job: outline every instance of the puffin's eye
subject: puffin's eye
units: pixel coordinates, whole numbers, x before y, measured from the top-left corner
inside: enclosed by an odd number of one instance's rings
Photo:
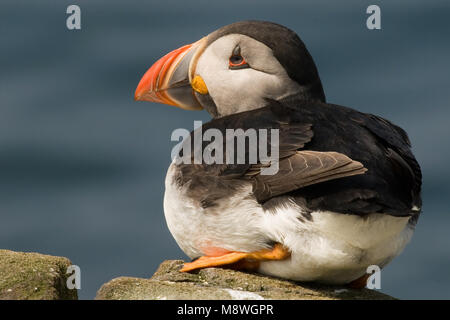
[[[243,60],[244,60],[242,56],[238,56],[232,55],[234,56],[231,56],[229,60],[230,60],[230,64],[233,65],[237,65],[241,64]]]
[[[245,60],[241,55],[240,51],[240,47],[238,44],[234,49],[229,59],[229,69],[235,70],[238,69],[248,68],[249,66],[247,62]]]

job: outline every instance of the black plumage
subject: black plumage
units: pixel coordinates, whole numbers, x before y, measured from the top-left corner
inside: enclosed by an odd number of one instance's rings
[[[355,175],[341,177],[304,186],[298,181],[299,188],[295,188],[297,171],[286,167],[292,164],[280,162],[280,171],[274,176],[263,176],[251,173],[259,166],[247,163],[230,165],[224,164],[180,164],[175,178],[178,184],[187,188],[188,195],[199,202],[203,207],[214,206],[219,201],[226,201],[229,196],[239,191],[241,186],[250,181],[253,185],[253,196],[266,208],[281,205],[280,199],[292,199],[309,210],[326,210],[346,214],[364,215],[377,212],[397,216],[412,216],[417,219],[421,205],[420,189],[421,185],[421,170],[410,149],[410,143],[405,131],[383,118],[344,107],[316,101],[305,101],[302,96],[295,95],[278,101],[268,100],[265,107],[212,120],[202,126],[202,131],[212,128],[220,130],[225,137],[225,129],[269,129],[274,128],[279,129],[280,143],[280,158],[291,158],[299,151],[335,152],[363,165],[368,170]],[[265,184],[279,192],[261,196],[261,190]],[[203,142],[204,149],[210,142]],[[282,180],[276,178],[283,174]]]

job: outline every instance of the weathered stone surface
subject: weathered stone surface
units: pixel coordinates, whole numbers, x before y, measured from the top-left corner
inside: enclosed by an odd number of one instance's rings
[[[310,299],[314,300],[343,299],[366,299],[370,300],[381,299],[395,299],[391,297],[376,291],[366,289],[360,290],[355,290],[342,287],[328,286],[314,284],[302,284],[265,276],[218,268],[210,268],[201,270],[197,273],[184,273],[178,272],[184,262],[180,260],[164,261],[151,279],[120,277],[112,280],[102,286],[97,293],[96,299],[111,300],[119,299],[134,300],[154,299],[159,300],[184,299],[191,300],[214,299],[242,299],[246,300],[267,299]]]
[[[67,276],[66,273],[67,267],[72,264],[67,258],[33,253],[16,252],[7,250],[0,250],[0,300],[6,300],[10,299],[19,300],[45,300],[68,299],[77,299],[77,290],[69,290],[66,285]]]

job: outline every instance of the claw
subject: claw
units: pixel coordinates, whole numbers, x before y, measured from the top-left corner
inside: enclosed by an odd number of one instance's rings
[[[370,274],[366,274],[355,280],[346,285],[349,287],[353,289],[362,289],[366,287],[368,278],[370,277]]]

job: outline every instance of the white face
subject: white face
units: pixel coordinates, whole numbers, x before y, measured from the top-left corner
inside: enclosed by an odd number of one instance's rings
[[[272,50],[264,44],[248,36],[237,34],[231,34],[222,37],[211,43],[199,57],[194,74],[200,76],[204,81],[208,89],[209,94],[217,106],[219,117],[239,112],[261,108],[266,104],[265,98],[277,99],[285,97],[300,91],[300,86],[290,78],[282,66],[274,56]],[[240,54],[250,67],[239,69],[230,69],[230,58],[238,45],[240,49]]]

